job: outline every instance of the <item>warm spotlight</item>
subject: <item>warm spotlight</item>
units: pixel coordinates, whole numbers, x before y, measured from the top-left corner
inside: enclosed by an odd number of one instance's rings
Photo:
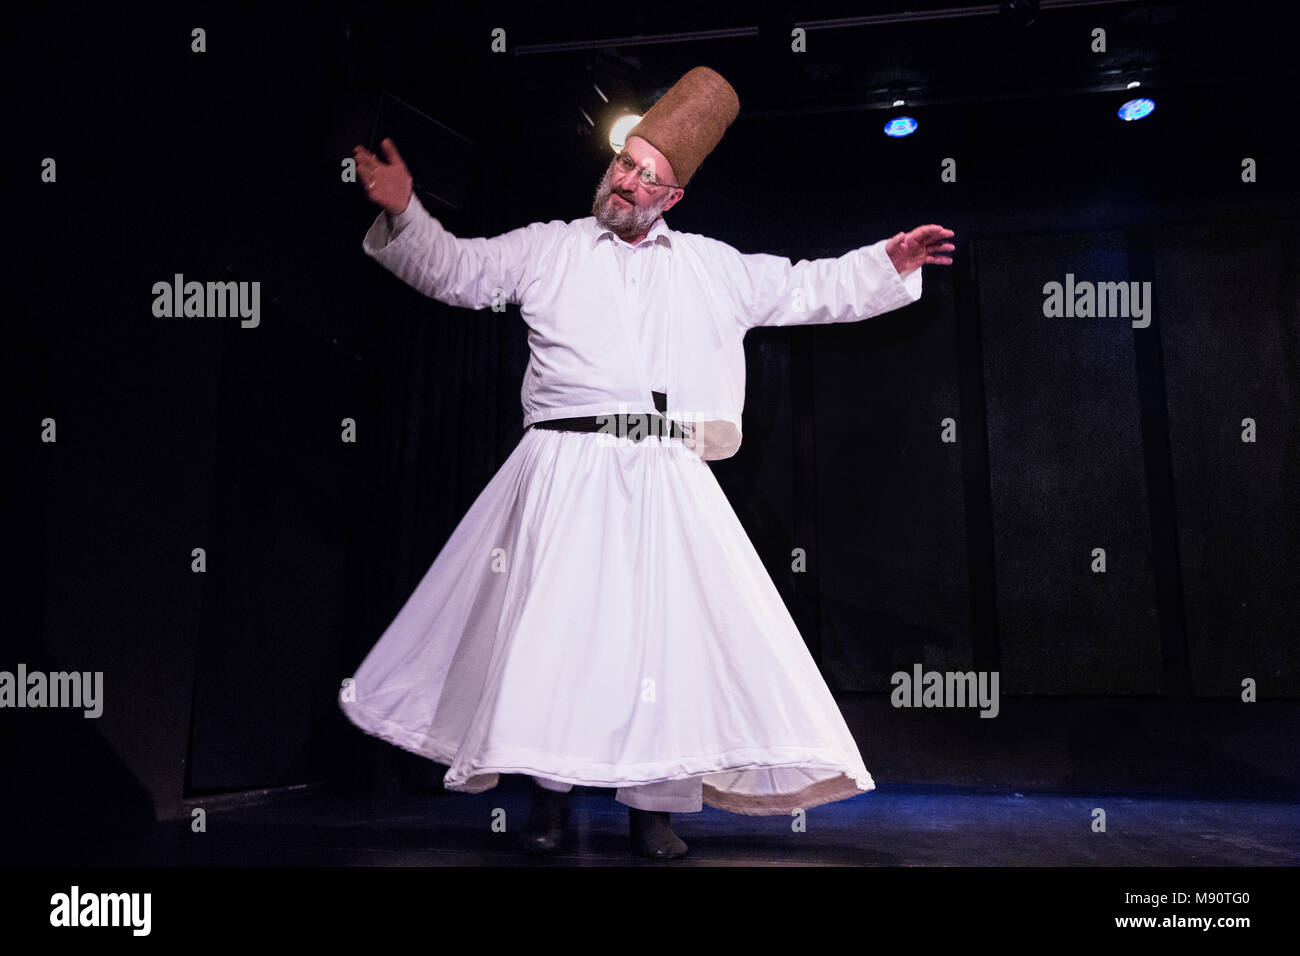
[[[609,138],[611,146],[615,152],[622,150],[630,130],[642,119],[639,115],[630,114],[621,117],[612,125]]]

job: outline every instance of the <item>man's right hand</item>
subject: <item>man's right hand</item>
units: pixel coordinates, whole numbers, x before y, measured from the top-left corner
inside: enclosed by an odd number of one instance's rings
[[[353,152],[356,162],[359,181],[366,195],[374,202],[392,215],[398,215],[406,209],[412,193],[412,177],[391,139],[386,138],[380,143],[387,162],[360,145],[355,146]]]

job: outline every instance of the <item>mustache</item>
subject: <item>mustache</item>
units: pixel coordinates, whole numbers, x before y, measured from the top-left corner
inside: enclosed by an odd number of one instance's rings
[[[611,196],[617,196],[623,199],[631,205],[635,206],[636,202],[634,197],[626,194],[617,188],[613,186],[611,175],[607,172],[598,186],[597,195],[598,201],[605,201]]]

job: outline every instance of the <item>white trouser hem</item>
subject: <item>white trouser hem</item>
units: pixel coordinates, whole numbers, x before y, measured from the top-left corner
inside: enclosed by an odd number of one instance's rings
[[[678,780],[662,781],[617,789],[615,795],[617,801],[634,808],[649,811],[677,813],[702,811],[702,778],[696,777]],[[558,793],[568,793],[572,788],[573,784],[532,776],[533,781],[541,788]]]

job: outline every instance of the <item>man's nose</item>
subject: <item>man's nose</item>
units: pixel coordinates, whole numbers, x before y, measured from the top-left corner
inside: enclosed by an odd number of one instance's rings
[[[633,171],[626,172],[618,171],[612,180],[612,185],[625,195],[634,195],[637,181],[637,173]]]

